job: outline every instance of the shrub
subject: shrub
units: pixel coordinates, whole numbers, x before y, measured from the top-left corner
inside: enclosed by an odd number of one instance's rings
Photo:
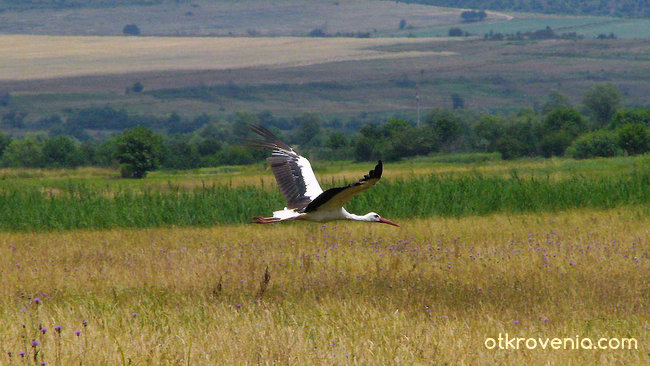
[[[129,24],[123,27],[123,34],[126,35],[128,35],[137,36],[141,34],[139,27],[135,24]]]
[[[646,152],[650,151],[650,133],[649,129],[642,125],[637,123],[628,123],[616,131],[616,135],[619,146],[625,150],[630,155],[642,154]]]
[[[650,128],[650,109],[646,108],[638,108],[632,109],[622,110],[615,113],[612,118],[608,127],[611,129],[616,129],[621,127],[629,123],[634,123],[643,125]]]
[[[573,158],[580,159],[598,157],[608,157],[620,155],[622,152],[618,144],[618,141],[616,135],[609,131],[601,131],[603,130],[584,134],[576,139],[567,150],[567,154]]]
[[[564,131],[550,133],[543,138],[540,144],[539,149],[541,153],[544,157],[559,156],[564,155],[566,149],[571,143],[572,139],[570,135]]]
[[[448,35],[451,37],[458,37],[463,36],[463,32],[461,28],[455,27],[453,27],[449,29]]]

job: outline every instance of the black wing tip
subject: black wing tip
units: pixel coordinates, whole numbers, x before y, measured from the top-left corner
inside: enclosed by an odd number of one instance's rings
[[[247,127],[253,132],[262,137],[262,139],[257,139],[243,138],[242,140],[246,141],[250,147],[262,148],[271,149],[275,149],[279,148],[288,151],[294,151],[291,147],[283,142],[268,129],[260,125],[247,124]]]
[[[374,169],[369,172],[369,178],[377,178],[377,179],[381,178],[383,171],[383,164],[381,160],[380,159]]]

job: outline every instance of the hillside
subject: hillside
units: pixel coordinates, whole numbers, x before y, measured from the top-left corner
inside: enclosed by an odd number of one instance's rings
[[[563,0],[559,1],[549,0],[520,0],[516,1],[512,0],[402,0],[408,3],[414,3],[448,7],[478,9],[501,10],[555,14],[587,15],[633,17],[650,17],[650,7],[647,0]]]

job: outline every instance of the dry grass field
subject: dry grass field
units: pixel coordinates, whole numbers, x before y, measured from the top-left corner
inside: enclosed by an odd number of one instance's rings
[[[98,37],[62,36],[0,35],[0,51],[3,55],[3,66],[0,70],[0,80],[47,79],[80,76],[180,70],[216,70],[261,67],[282,67],[301,66],[329,62],[356,61],[380,58],[398,58],[429,55],[447,56],[452,52],[441,52],[413,50],[401,52],[378,51],[377,46],[431,42],[433,39],[398,39],[378,38],[368,39],[346,38],[329,38],[325,39],[290,37],[262,38],[227,37],[213,38],[187,37],[180,38],[168,37]]]
[[[562,213],[400,221],[401,227],[336,223],[318,225],[305,223],[271,226],[237,226],[39,233],[3,233],[0,237],[0,364],[158,364],[366,364],[647,364],[650,360],[650,223],[639,207],[624,207],[606,211],[574,211]],[[491,349],[490,339],[507,336],[540,339],[536,350],[520,344],[518,349]],[[578,336],[582,348],[603,338],[633,338],[636,343],[606,343],[617,349],[570,349]],[[558,337],[569,349],[542,349],[541,342]]]

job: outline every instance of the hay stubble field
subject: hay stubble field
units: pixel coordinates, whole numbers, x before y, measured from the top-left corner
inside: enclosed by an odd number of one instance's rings
[[[200,228],[131,229],[45,233],[4,233],[0,240],[1,295],[0,336],[4,364],[24,362],[19,353],[26,352],[25,359],[52,364],[231,364],[235,363],[332,364],[526,363],[639,364],[648,363],[650,334],[648,278],[650,271],[648,220],[633,207],[599,211],[580,210],[549,214],[499,215],[453,219],[438,218],[400,221],[401,227],[331,223],[324,225],[231,226]],[[511,350],[486,349],[485,340],[503,333],[512,337],[571,338],[632,337],[638,341],[638,349],[581,350],[525,349]]]

